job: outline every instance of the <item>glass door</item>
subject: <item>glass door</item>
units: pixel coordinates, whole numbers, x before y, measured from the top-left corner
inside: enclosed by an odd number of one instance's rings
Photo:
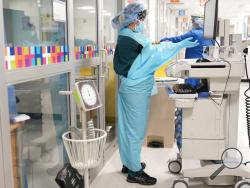
[[[59,90],[69,90],[69,70],[55,71],[65,64],[69,66],[69,57],[67,33],[66,0],[57,1],[53,0],[3,0],[4,29],[5,37],[5,63],[6,73],[11,73],[11,75],[18,75],[18,80],[13,83],[6,78],[9,85],[5,84],[4,86],[8,91],[8,98],[9,112],[10,134],[6,134],[3,139],[10,135],[12,159],[13,182],[14,188],[23,188],[34,187],[38,188],[47,187],[56,188],[55,177],[58,172],[68,160],[62,141],[62,134],[68,130],[69,122],[69,102],[68,97],[58,95]],[[58,6],[64,7],[66,11],[57,17],[53,9]],[[26,79],[24,72],[29,74]],[[42,74],[39,73],[43,70]]]
[[[69,121],[68,100],[66,96],[60,96],[57,92],[68,90],[68,74],[59,75],[35,80],[9,86],[8,91],[9,107],[10,113],[12,161],[13,165],[14,181],[14,188],[22,187],[26,188],[31,187],[57,187],[54,180],[59,171],[68,160],[66,152],[63,145],[62,134],[68,130]]]
[[[117,77],[114,71],[113,66],[113,58],[116,42],[117,35],[115,30],[112,27],[111,21],[117,13],[117,0],[104,0],[103,3],[102,17],[103,23],[103,35],[104,53],[104,57],[103,62],[105,69],[105,124],[105,128],[108,134],[107,139],[106,149],[108,149],[113,143],[116,137],[117,116],[116,111],[116,103],[117,83],[118,85]]]
[[[74,0],[74,29],[75,51],[75,58],[74,62],[75,72],[76,78],[75,76],[75,81],[88,80],[95,80],[98,87],[99,83],[99,68],[100,60],[99,56],[100,56],[98,47],[97,42],[97,4],[95,0]],[[87,121],[93,120],[95,127],[100,127],[100,124],[98,110],[94,110],[96,111],[91,111],[87,113]],[[77,108],[77,127],[81,127],[79,112]]]

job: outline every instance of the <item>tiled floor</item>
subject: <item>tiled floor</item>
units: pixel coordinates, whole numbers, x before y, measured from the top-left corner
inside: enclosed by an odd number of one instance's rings
[[[146,172],[152,176],[157,177],[158,181],[156,185],[150,187],[159,188],[171,188],[173,180],[176,177],[171,174],[168,171],[167,161],[174,156],[176,149],[157,149],[143,148],[142,153],[142,160],[146,162],[147,164]],[[126,182],[126,176],[120,173],[121,168],[121,164],[118,151],[117,151],[103,169],[98,176],[94,181],[91,186],[91,188],[141,188],[146,187],[136,184],[130,184]],[[239,147],[242,152],[244,156],[244,161],[250,161],[250,152],[247,140],[247,133],[245,117],[245,110],[244,97],[243,93],[246,89],[246,85],[242,83],[241,90],[241,95],[239,115]],[[207,188],[210,186],[206,186],[200,182],[191,182],[191,188]],[[194,167],[200,164],[196,161],[184,161],[184,167]],[[226,187],[229,188],[229,186]]]

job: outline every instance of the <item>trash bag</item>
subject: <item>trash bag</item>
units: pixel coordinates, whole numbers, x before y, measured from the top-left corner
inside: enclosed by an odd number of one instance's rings
[[[63,168],[59,171],[55,179],[56,183],[58,184],[60,188],[83,188],[84,186],[84,181],[83,177],[79,174],[77,170],[74,168],[68,163],[66,164],[65,164]]]

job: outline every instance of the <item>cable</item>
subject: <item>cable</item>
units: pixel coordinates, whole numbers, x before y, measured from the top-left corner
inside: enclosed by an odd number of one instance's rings
[[[216,105],[221,106],[223,104],[224,98],[224,94],[225,94],[228,83],[230,77],[231,71],[231,63],[229,61],[222,59],[224,61],[229,65],[229,69],[227,79],[225,85],[224,91],[223,91],[221,103],[217,103],[211,96],[210,94],[209,97]]]
[[[216,39],[214,40],[219,47],[221,47],[218,41]]]
[[[249,144],[249,148],[250,146],[250,94],[249,96],[248,92],[250,89],[250,82],[248,72],[247,64],[246,55],[244,55],[245,65],[246,73],[248,84],[248,88],[244,93],[245,97],[246,111],[246,112],[247,128],[248,132]]]

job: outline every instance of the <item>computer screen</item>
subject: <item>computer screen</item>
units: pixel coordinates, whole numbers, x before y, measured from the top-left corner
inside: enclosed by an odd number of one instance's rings
[[[208,1],[205,5],[204,22],[204,38],[207,39],[216,39],[217,28],[218,16],[218,0],[208,0]]]

